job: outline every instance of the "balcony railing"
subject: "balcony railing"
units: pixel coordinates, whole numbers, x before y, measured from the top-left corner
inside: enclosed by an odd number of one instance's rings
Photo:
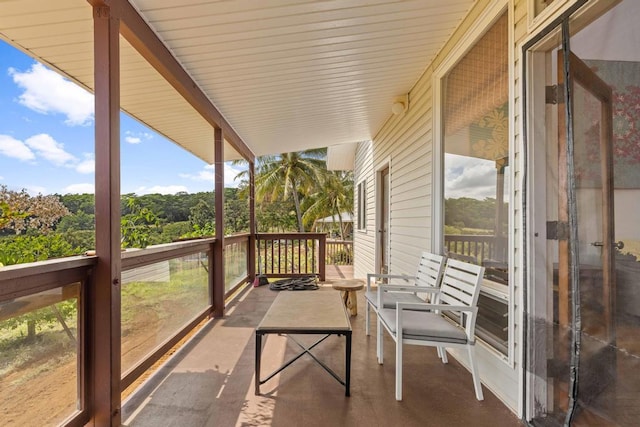
[[[259,233],[257,237],[257,272],[268,277],[297,277],[309,275],[317,275],[321,281],[325,281],[326,238],[326,234],[322,233]]]
[[[84,424],[90,419],[87,407],[91,369],[93,340],[110,339],[92,334],[93,328],[89,295],[93,292],[92,274],[98,258],[93,257],[74,257],[3,267],[0,271],[0,332],[2,353],[12,360],[0,360],[0,398],[5,414],[16,424]],[[212,308],[209,287],[210,256],[215,239],[164,245],[126,252],[122,256],[122,283],[120,295],[121,331],[120,341],[122,370],[121,387],[126,388],[210,313]],[[46,405],[39,410],[32,403],[45,393],[48,397]],[[25,412],[27,404],[36,410]]]
[[[111,340],[92,333],[95,327],[90,305],[95,270],[98,260],[97,256],[78,256],[0,268],[0,401],[4,414],[15,424],[49,424],[83,425],[90,420],[89,406],[93,364],[97,356],[91,353],[96,340]],[[121,262],[120,311],[121,389],[128,387],[196,326],[214,313],[213,287],[222,285],[214,282],[213,257],[218,248],[215,238],[179,242],[123,252]],[[259,234],[256,241],[261,254],[263,272],[269,269],[271,275],[289,277],[316,273],[323,281],[325,272],[326,235],[313,233]],[[225,236],[223,254],[225,267],[224,294],[226,299],[241,285],[250,281],[253,265],[250,234]],[[44,403],[40,409],[33,405],[36,400]],[[39,398],[47,394],[46,404]]]
[[[500,237],[492,235],[462,235],[448,234],[444,236],[444,244],[447,251],[450,256],[452,255],[465,261],[474,263],[484,265],[485,261],[498,260],[502,260],[506,259],[507,241],[506,237]]]
[[[334,265],[353,265],[353,241],[333,240],[327,240],[326,245],[326,263]]]
[[[15,425],[39,425],[63,423],[66,419],[89,420],[84,392],[88,359],[89,339],[86,326],[88,317],[87,295],[91,290],[91,274],[96,262],[95,257],[70,257],[20,265],[0,267],[0,404],[5,422],[10,421]],[[47,399],[40,408],[33,404],[46,395]],[[27,407],[34,408],[33,412],[25,413]]]

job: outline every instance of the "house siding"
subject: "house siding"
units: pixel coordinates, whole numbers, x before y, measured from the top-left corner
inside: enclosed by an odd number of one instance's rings
[[[512,66],[511,94],[512,162],[510,204],[511,266],[510,313],[512,321],[511,329],[511,358],[505,358],[481,342],[477,347],[477,356],[482,382],[510,408],[519,415],[522,407],[521,336],[522,264],[522,193],[521,118],[520,79],[520,54],[516,48],[522,39],[528,35],[527,0],[493,1],[488,0],[477,2],[434,60],[409,92],[409,109],[402,114],[390,117],[370,143],[359,145],[356,157],[355,172],[357,183],[366,177],[370,190],[367,198],[369,219],[366,233],[357,232],[355,236],[355,277],[364,277],[375,269],[375,234],[376,226],[375,172],[388,160],[390,168],[390,194],[389,259],[390,273],[413,273],[420,253],[424,249],[439,252],[433,245],[432,215],[441,204],[439,197],[434,197],[433,137],[434,133],[434,72],[460,45],[468,42],[469,33],[487,9],[506,5],[510,15],[510,45],[513,51],[510,57]],[[452,351],[453,356],[463,364],[467,365],[466,353]]]
[[[373,271],[375,262],[375,208],[372,202],[374,197],[374,178],[372,158],[372,143],[367,141],[358,144],[356,150],[355,158],[354,173],[356,188],[364,180],[366,180],[367,195],[366,196],[367,205],[366,208],[367,224],[364,230],[359,229],[360,225],[356,224],[354,232],[354,277],[359,278],[364,278],[368,272]],[[359,198],[357,194],[355,196],[355,212],[359,212]]]

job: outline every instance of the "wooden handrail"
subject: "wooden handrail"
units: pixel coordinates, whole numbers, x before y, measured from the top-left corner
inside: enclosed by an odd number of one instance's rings
[[[0,267],[0,302],[45,291],[81,281],[85,279],[97,262],[97,258],[93,256],[75,256],[71,257],[60,258],[43,261]]]
[[[144,249],[122,252],[122,270],[124,271],[171,259],[177,258],[195,253],[204,252],[209,252],[211,249],[211,245],[217,240],[214,238],[203,239],[184,241],[152,246]]]

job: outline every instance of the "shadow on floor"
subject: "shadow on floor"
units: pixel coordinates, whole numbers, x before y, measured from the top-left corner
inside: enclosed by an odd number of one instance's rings
[[[352,318],[353,334],[351,397],[345,397],[343,387],[308,356],[304,356],[261,387],[262,396],[254,396],[255,329],[277,293],[265,286],[248,290],[223,318],[211,322],[154,376],[142,386],[123,405],[123,422],[128,426],[298,426],[396,426],[511,426],[520,425],[519,419],[485,388],[485,400],[479,403],[475,398],[470,373],[450,357],[449,365],[443,365],[437,357],[435,349],[413,346],[404,347],[404,400],[398,403],[394,397],[395,372],[394,347],[390,337],[385,340],[385,365],[378,365],[375,354],[375,336],[366,337],[364,330],[364,302],[361,290],[358,295],[360,314]],[[299,352],[298,347],[284,337],[269,335],[264,344],[262,364],[263,377]],[[344,375],[344,338],[332,336],[315,349],[314,353],[340,375]],[[335,292],[328,286],[319,290],[306,292]],[[313,336],[303,336],[301,340],[313,340]]]

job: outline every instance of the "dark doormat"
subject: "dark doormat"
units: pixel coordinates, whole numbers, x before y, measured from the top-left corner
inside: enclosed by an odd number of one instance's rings
[[[288,290],[292,291],[303,290],[315,290],[319,289],[316,276],[305,276],[303,277],[293,278],[278,280],[273,282],[269,284],[270,289],[276,291]]]

